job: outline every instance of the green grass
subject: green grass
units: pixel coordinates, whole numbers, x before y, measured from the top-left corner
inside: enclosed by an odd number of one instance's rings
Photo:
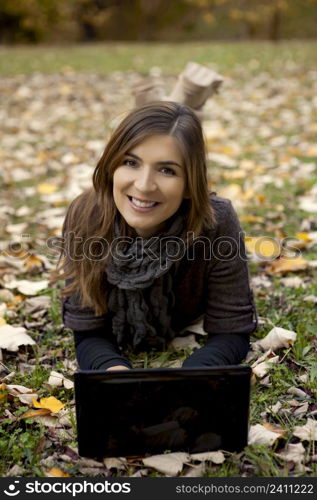
[[[276,79],[281,78],[287,61],[294,63],[293,70],[288,66],[287,75],[295,74],[303,83],[303,94],[308,89],[303,75],[305,71],[314,68],[317,54],[317,44],[305,42],[290,42],[273,45],[269,43],[196,43],[175,44],[149,43],[120,43],[68,46],[16,47],[0,49],[0,75],[31,74],[35,71],[53,73],[71,69],[75,71],[104,73],[131,70],[146,74],[154,66],[161,67],[164,76],[179,72],[189,59],[210,65],[222,73],[235,77],[235,84],[242,88],[248,79],[264,70],[271,72]],[[308,401],[313,406],[317,398],[316,325],[316,306],[303,300],[308,295],[317,295],[316,270],[311,269],[285,275],[308,278],[308,288],[291,289],[280,285],[280,276],[271,276],[272,288],[260,290],[255,297],[258,312],[264,322],[253,336],[252,341],[264,337],[274,325],[297,332],[297,339],[293,346],[278,352],[281,362],[273,367],[270,373],[270,386],[264,386],[257,381],[252,385],[250,423],[263,423],[263,413],[276,402],[292,399],[287,390],[294,386],[305,390],[309,396]],[[71,378],[62,361],[76,359],[71,331],[62,329],[61,323],[59,291],[64,283],[59,281],[55,286],[40,293],[51,295],[51,305],[41,327],[30,329],[30,335],[37,341],[38,347],[20,348],[19,353],[5,352],[4,363],[15,376],[9,382],[32,388],[42,397],[53,395],[73,409],[73,391],[59,387],[51,388],[47,384],[51,370],[59,371]],[[73,476],[83,476],[75,459],[68,462],[58,461],[56,457],[65,452],[66,446],[75,446],[75,423],[72,416],[73,438],[61,443],[47,428],[31,419],[14,420],[30,408],[15,398],[4,398],[0,407],[0,475],[5,476],[12,466],[19,465],[25,469],[23,475],[37,477],[45,475],[48,466],[41,465],[41,460],[55,455],[54,466],[61,468]],[[275,455],[289,442],[294,443],[292,433],[294,426],[305,424],[306,416],[296,417],[291,413],[280,415],[271,413],[266,417],[269,423],[281,426],[285,431],[285,439],[272,446],[247,446],[241,454],[228,454],[224,463],[218,466],[208,461],[205,477],[249,476],[273,477],[306,475],[294,469]],[[281,223],[286,236],[294,237],[304,219],[311,216],[298,208],[298,198],[315,185],[317,172],[293,185],[291,172],[282,189],[271,183],[266,185],[260,193],[266,198],[263,204],[250,200],[241,215],[263,216],[263,223],[242,223],[242,229],[250,236],[275,236],[270,226]],[[27,203],[35,213],[47,207],[40,196],[13,199],[14,191],[23,192],[23,188],[47,181],[48,176],[44,175],[3,187],[4,199],[16,208]],[[168,366],[189,354],[169,351],[162,353],[142,353],[137,356],[130,352],[130,359],[135,367]],[[80,135],[84,141],[95,137],[95,129],[81,132],[81,120],[73,119],[71,133],[75,136]],[[16,310],[18,317],[7,319],[8,323],[22,324],[33,317],[25,317],[22,306]],[[211,171],[218,185],[232,184],[221,176],[225,169],[213,167]],[[316,260],[316,246],[302,252],[305,259]],[[258,163],[257,153],[242,150],[241,159],[250,159]],[[249,262],[251,276],[257,276],[263,271],[257,263]],[[32,222],[31,214],[28,229],[33,239],[38,233],[38,225]],[[317,476],[317,462],[309,462],[310,475]],[[113,473],[119,476],[133,474],[136,469],[129,464],[127,472]],[[21,362],[29,365],[33,370],[20,371]],[[301,162],[313,162],[317,159],[301,156]],[[21,275],[17,278],[37,279],[41,276]],[[268,222],[267,214],[277,212],[277,216]],[[234,181],[244,189],[245,179]],[[298,377],[304,374],[308,376],[307,382],[302,382]],[[149,475],[155,477],[162,475],[150,470]],[[68,128],[70,124],[65,121],[58,126]],[[22,222],[23,218],[12,217],[13,222]],[[313,449],[307,445],[307,454],[313,455]],[[285,210],[277,211],[276,204],[282,205]],[[274,167],[267,172],[274,177]],[[259,145],[264,140],[254,137]],[[276,130],[277,136],[284,131]],[[306,133],[298,129],[298,134]],[[58,154],[59,144],[55,144]]]
[[[11,47],[3,46],[0,50],[0,74],[5,75],[30,74],[34,72],[52,73],[71,69],[77,72],[96,72],[104,74],[114,71],[126,71],[131,70],[146,74],[153,66],[158,66],[166,73],[174,74],[182,70],[189,59],[202,64],[212,65],[219,71],[231,72],[234,66],[242,68],[247,64],[252,71],[256,72],[260,69],[269,70],[276,67],[285,68],[285,63],[293,63],[300,66],[308,66],[309,62],[317,59],[317,44],[313,42],[284,41],[278,44],[273,44],[269,42],[256,42],[252,43],[244,42],[201,42],[157,43],[153,42],[141,43],[132,42],[128,43],[118,42],[55,46],[17,46]]]

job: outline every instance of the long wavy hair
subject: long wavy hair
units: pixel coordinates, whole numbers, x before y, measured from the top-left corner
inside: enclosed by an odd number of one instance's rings
[[[98,316],[107,312],[107,283],[105,272],[108,258],[103,251],[100,254],[101,242],[106,242],[110,245],[114,238],[114,220],[119,215],[121,236],[136,236],[135,230],[127,224],[117,209],[113,197],[113,177],[115,169],[122,163],[125,153],[135,147],[150,136],[157,135],[170,135],[176,139],[182,154],[186,173],[186,193],[189,198],[184,198],[178,211],[185,214],[186,234],[192,234],[186,239],[187,247],[191,244],[192,239],[201,235],[204,229],[214,227],[216,223],[213,209],[210,203],[208,187],[205,143],[201,124],[195,113],[188,107],[175,102],[161,101],[147,104],[131,111],[114,131],[93,173],[93,187],[80,194],[69,206],[62,229],[62,248],[56,268],[52,274],[52,280],[65,279],[67,284],[60,294],[63,296],[78,292],[83,307],[92,307]],[[88,246],[90,255],[98,255],[98,259],[85,258]]]

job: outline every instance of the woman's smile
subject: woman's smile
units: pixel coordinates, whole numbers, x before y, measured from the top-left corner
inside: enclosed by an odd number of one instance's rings
[[[126,153],[121,165],[115,171],[113,177],[113,196],[117,208],[128,224],[135,229],[138,235],[147,238],[159,232],[164,226],[165,221],[178,210],[184,198],[186,183],[186,172],[181,152],[176,139],[168,135],[156,135],[148,138]]]
[[[142,201],[134,197],[128,196],[128,198],[131,204],[132,208],[138,211],[145,212],[151,211],[152,210],[159,205],[159,203],[154,201]]]

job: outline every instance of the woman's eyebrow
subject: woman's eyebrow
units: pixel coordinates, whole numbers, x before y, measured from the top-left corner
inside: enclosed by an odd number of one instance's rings
[[[182,169],[184,168],[179,164],[177,162],[171,161],[167,160],[169,161],[160,161],[156,162],[156,164],[161,165],[173,165],[177,166]],[[142,161],[142,159],[136,155],[132,153],[128,152],[127,152],[124,154],[132,157],[140,161]]]

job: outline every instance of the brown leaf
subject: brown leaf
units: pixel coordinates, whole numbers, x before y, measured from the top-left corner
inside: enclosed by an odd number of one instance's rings
[[[294,259],[280,257],[281,258],[274,261],[264,269],[267,274],[278,274],[282,273],[293,272],[307,269],[308,265],[308,261],[301,257],[293,258]]]

